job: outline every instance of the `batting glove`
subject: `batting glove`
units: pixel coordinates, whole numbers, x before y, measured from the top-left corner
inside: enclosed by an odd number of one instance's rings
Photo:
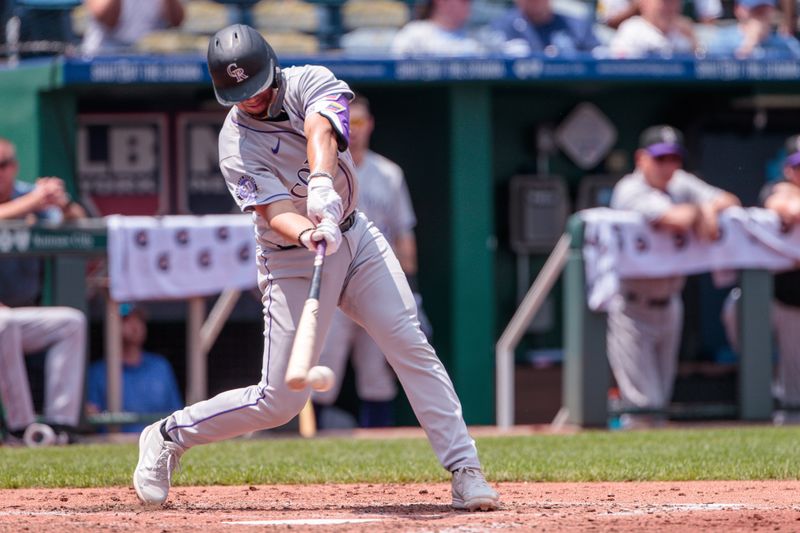
[[[325,240],[327,245],[325,256],[330,255],[334,253],[342,243],[342,235],[338,225],[331,220],[326,218],[321,221],[315,229],[301,233],[300,238],[301,244],[313,252],[316,248],[316,243]]]
[[[333,187],[333,181],[331,177],[318,175],[310,179],[308,186],[307,209],[307,215],[313,222],[318,223],[327,218],[337,222],[341,220],[343,214],[343,210],[341,198]]]

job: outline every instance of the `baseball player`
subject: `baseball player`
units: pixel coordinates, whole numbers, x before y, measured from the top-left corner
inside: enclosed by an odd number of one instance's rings
[[[208,65],[218,101],[231,107],[219,137],[220,166],[230,192],[242,210],[253,215],[257,245],[258,281],[263,297],[265,342],[261,380],[250,387],[228,391],[183,409],[144,429],[139,440],[139,460],[132,479],[139,498],[146,503],[162,503],[167,499],[172,471],[185,451],[191,447],[285,424],[297,415],[309,397],[308,391],[292,392],[283,381],[294,335],[308,289],[316,243],[326,240],[328,255],[321,284],[316,360],[337,303],[344,312],[364,326],[393,366],[441,464],[453,473],[452,490],[454,508],[492,510],[498,507],[498,495],[483,478],[474,441],[470,438],[451,381],[420,328],[413,296],[399,263],[383,234],[361,213],[357,212],[358,186],[348,146],[350,88],[322,66],[306,66],[281,69],[274,51],[257,31],[246,25],[232,25],[216,33],[209,42]]]
[[[671,398],[676,370],[683,318],[683,305],[680,294],[685,282],[685,276],[674,276],[669,278],[621,279],[619,294],[614,297],[609,306],[607,343],[609,362],[620,390],[620,397],[623,408],[651,411],[655,414],[624,414],[620,421],[623,428],[646,427],[663,421],[663,412]],[[685,152],[682,134],[672,127],[663,125],[645,129],[640,138],[640,147],[636,153],[636,170],[622,178],[612,191],[611,208],[640,212],[656,228],[684,236],[691,232],[699,239],[716,239],[718,235],[718,214],[729,206],[739,205],[739,200],[733,195],[706,183],[681,168]]]
[[[800,327],[800,270],[795,269],[776,273],[773,277],[773,300],[771,312],[771,323],[777,344],[778,358],[773,391],[781,407],[773,415],[773,421],[777,424],[800,422]],[[777,213],[786,229],[800,223],[800,135],[793,135],[786,140],[786,158],[784,162],[784,180],[767,184],[762,190],[760,200],[764,207]],[[741,296],[740,288],[736,288],[731,291],[723,307],[722,319],[729,342],[734,350],[739,350],[737,301]]]
[[[370,138],[374,127],[374,119],[370,111],[369,100],[358,94],[350,104],[350,152],[356,165],[356,172],[359,185],[359,208],[376,227],[391,245],[413,290],[416,284],[417,258],[414,230],[416,219],[402,169],[393,162],[369,149]],[[397,390],[394,373],[378,347],[365,330],[341,311],[336,310],[320,358],[320,364],[332,369],[336,377],[335,385],[326,392],[314,392],[313,396],[320,427],[325,427],[327,409],[336,401],[340,390],[348,356],[352,352],[352,362],[356,376],[356,389],[360,400],[358,424],[362,427],[383,427],[393,425],[393,403]],[[418,305],[418,313],[423,324],[422,309]]]
[[[21,440],[26,432],[36,422],[31,392],[25,364],[25,355],[46,351],[45,377],[44,419],[58,432],[61,441],[78,426],[81,412],[86,354],[86,318],[79,310],[66,307],[40,307],[38,303],[41,287],[41,259],[28,257],[5,257],[0,260],[0,398],[5,414],[6,427],[13,441]],[[19,166],[14,145],[9,140],[0,138],[0,220],[19,220],[57,222],[86,217],[83,208],[69,200],[62,180],[55,177],[40,178],[33,184],[16,181]]]

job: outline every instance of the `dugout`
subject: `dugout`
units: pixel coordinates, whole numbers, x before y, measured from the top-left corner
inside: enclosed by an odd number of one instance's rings
[[[639,131],[652,123],[668,122],[686,131],[690,166],[710,182],[738,193],[745,204],[752,204],[766,177],[774,174],[782,140],[794,130],[800,116],[800,101],[794,95],[800,85],[800,62],[792,60],[755,61],[703,60],[610,61],[586,58],[570,61],[549,58],[409,61],[285,57],[282,65],[311,62],[325,65],[370,98],[377,123],[372,146],[404,167],[417,213],[421,290],[435,330],[434,342],[461,395],[468,424],[485,424],[494,422],[494,343],[518,305],[520,278],[534,279],[547,254],[531,254],[524,273],[509,243],[509,184],[513,175],[556,175],[563,178],[574,206],[583,176],[621,174],[630,169]],[[109,147],[109,126],[132,121],[150,132],[139,138],[151,150],[146,159],[161,166],[141,178],[151,180],[140,201],[123,200],[141,213],[179,213],[214,205],[215,189],[189,188],[186,179],[186,120],[201,124],[219,115],[202,57],[128,56],[87,60],[64,58],[23,60],[17,67],[0,69],[0,97],[5,104],[0,133],[18,144],[23,179],[54,174],[66,178],[74,195],[79,193],[81,163],[112,165],[102,147]],[[614,140],[594,164],[578,163],[562,143],[547,151],[542,149],[543,134],[557,134],[567,118],[581,103],[590,103],[613,125]],[[697,317],[688,317],[683,359],[713,359],[724,346],[714,313],[721,296],[701,279],[690,288]],[[562,349],[562,293],[557,286],[551,297],[549,319],[540,321],[518,350],[517,360],[526,372],[531,353]],[[559,398],[533,374],[529,386],[518,388],[517,422],[543,422],[558,409]],[[246,359],[248,376],[261,356],[232,349],[241,333],[226,329],[211,356],[212,394],[232,385],[224,369],[237,368],[229,354],[236,350]],[[174,307],[159,318],[168,332],[182,311]],[[142,164],[142,143],[118,148]],[[579,129],[572,143],[580,147],[595,129]],[[78,152],[85,134],[94,152]],[[250,309],[233,316],[237,323],[247,322]],[[545,384],[558,376],[551,367]],[[216,358],[225,349],[225,364]],[[100,174],[114,169],[100,166]]]

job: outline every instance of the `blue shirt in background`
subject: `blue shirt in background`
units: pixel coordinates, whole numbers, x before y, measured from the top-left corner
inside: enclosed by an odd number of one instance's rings
[[[0,303],[12,307],[34,306],[38,304],[41,287],[41,259],[36,257],[2,257],[0,261]],[[37,222],[50,222],[57,223],[62,221],[62,213],[58,208],[52,207],[36,213]],[[34,185],[27,182],[15,181],[11,195],[11,200],[24,196],[33,190]]]
[[[140,366],[123,365],[123,410],[127,412],[142,413],[170,413],[184,407],[172,367],[167,359],[155,353],[143,352]],[[107,409],[106,361],[101,359],[90,366],[87,377],[88,401],[104,411]],[[145,428],[146,424],[129,424],[122,427],[122,432],[140,432]]]
[[[755,59],[765,59],[796,58],[800,57],[800,43],[795,38],[781,35],[774,32],[755,48],[750,58]],[[706,44],[706,53],[710,56],[726,56],[731,57],[740,47],[745,39],[739,24],[718,28],[712,35]]]
[[[525,55],[541,53],[547,47],[553,45],[557,50],[558,55],[566,55],[578,52],[588,52],[600,44],[595,35],[590,21],[554,13],[551,21],[543,25],[533,25],[522,13],[518,8],[513,8],[491,24],[492,31],[503,36],[506,44],[514,46],[506,47],[505,52],[515,55]],[[526,44],[528,52],[524,51]]]

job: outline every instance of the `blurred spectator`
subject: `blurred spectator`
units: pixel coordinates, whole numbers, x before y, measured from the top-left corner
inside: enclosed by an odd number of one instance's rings
[[[706,51],[708,55],[718,55],[733,56],[740,58],[800,57],[800,43],[792,36],[783,35],[776,32],[775,24],[776,12],[776,0],[737,0],[734,12],[737,20],[737,24],[716,29],[706,44]]]
[[[417,248],[414,230],[416,219],[402,169],[390,160],[370,150],[370,142],[375,123],[367,98],[357,94],[350,104],[350,151],[355,162],[359,188],[359,207],[378,228],[392,247],[414,293],[423,330],[430,337],[430,328],[421,306],[421,298],[416,289]],[[313,397],[321,429],[331,428],[330,418],[336,411],[331,408],[337,399],[345,373],[348,356],[352,353],[352,362],[356,375],[356,389],[360,400],[358,425],[362,427],[382,427],[394,425],[393,401],[397,393],[395,374],[378,346],[365,330],[337,308],[321,352],[319,364],[331,367],[337,379],[335,386],[325,392],[314,392]]]
[[[44,417],[58,432],[71,431],[79,424],[85,369],[86,345],[86,319],[80,311],[65,307],[37,307],[41,288],[41,262],[38,258],[24,257],[3,257],[0,261],[0,398],[4,407],[6,424],[12,439],[21,439],[25,430],[35,422],[33,403],[25,365],[25,355],[46,351],[45,374]],[[16,181],[18,166],[15,146],[8,140],[0,138],[0,220],[24,219],[30,222],[43,221],[58,222],[85,216],[83,209],[69,200],[62,181],[56,177],[39,178],[34,185]]]
[[[598,46],[599,42],[592,29],[592,21],[555,13],[549,0],[515,0],[516,6],[490,25],[492,48],[505,54],[519,57],[542,53],[552,56],[573,54],[577,52],[588,52]]]
[[[391,50],[394,55],[403,56],[468,56],[480,54],[484,50],[482,45],[468,34],[466,25],[470,15],[472,0],[428,0],[422,7],[421,20],[409,22],[397,33],[393,41]]]
[[[83,52],[87,55],[118,53],[130,50],[140,38],[155,30],[178,26],[182,23],[184,15],[182,0],[86,0],[85,4],[90,16],[83,40]]]
[[[662,278],[622,279],[619,292],[609,305],[607,343],[609,362],[619,388],[622,408],[626,410],[650,411],[650,413],[626,413],[619,419],[624,429],[660,424],[664,420],[663,413],[671,399],[676,372],[683,321],[683,305],[681,294],[685,281],[684,275]],[[718,214],[725,209],[740,203],[735,196],[704,182],[694,175],[681,169],[685,153],[681,132],[669,126],[664,125],[648,128],[642,133],[634,172],[622,178],[614,188],[610,208],[637,211],[657,229],[672,232],[679,236],[692,232],[700,239],[714,240],[719,237]]]
[[[125,412],[157,415],[180,409],[184,406],[173,370],[169,362],[164,356],[143,350],[143,346],[147,336],[146,313],[140,305],[125,303],[120,305],[123,372],[122,380],[123,396],[122,407]],[[107,366],[105,360],[99,360],[90,366],[88,374],[87,413],[94,414],[107,410]],[[148,424],[127,424],[122,427],[122,432],[140,432]]]
[[[639,0],[602,0],[598,2],[598,20],[603,23],[612,28],[617,29],[623,21],[640,14]],[[695,17],[697,21],[707,24],[714,22],[723,16],[723,8],[721,0],[694,0],[693,4]]]
[[[639,58],[652,55],[668,57],[672,55],[693,53],[697,44],[692,22],[681,14],[681,0],[639,0],[640,15],[631,17],[622,23],[610,43],[610,51],[612,56],[620,58]]]

